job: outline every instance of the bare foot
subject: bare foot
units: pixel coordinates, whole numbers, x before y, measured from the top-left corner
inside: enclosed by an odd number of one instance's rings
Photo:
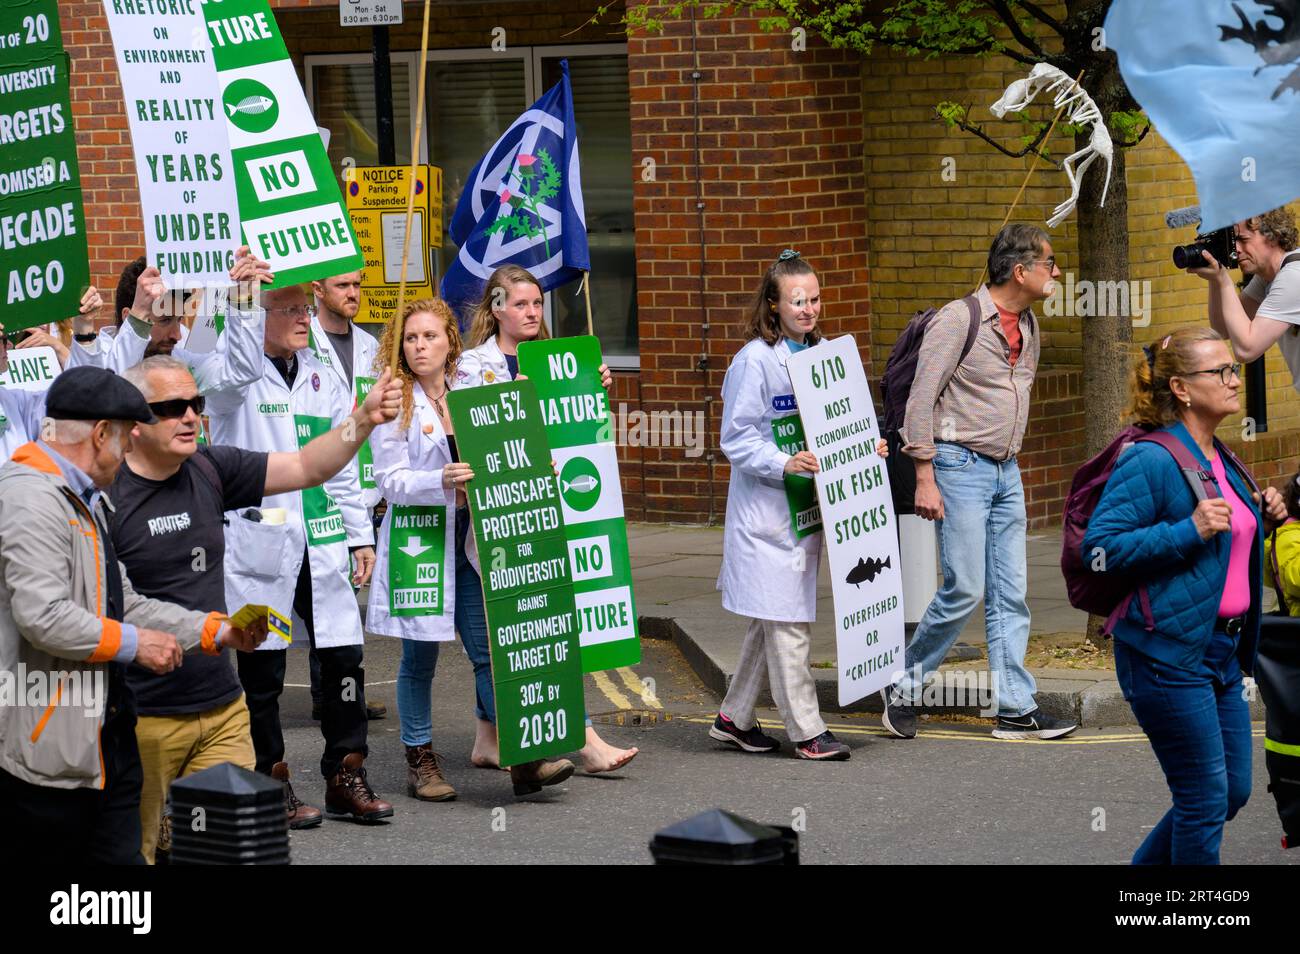
[[[638,748],[621,749],[611,745],[600,738],[593,727],[586,727],[586,744],[579,752],[584,772],[591,774],[614,771],[627,765],[638,753]]]
[[[501,769],[499,758],[498,738],[495,724],[491,722],[477,719],[476,733],[471,755],[471,763],[477,767],[491,769]]]

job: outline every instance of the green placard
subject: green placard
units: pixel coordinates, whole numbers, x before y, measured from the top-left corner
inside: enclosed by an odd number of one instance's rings
[[[558,468],[584,671],[592,672],[636,664],[641,660],[638,621],[635,607],[621,486],[607,394],[600,382],[601,349],[594,335],[522,343],[519,348],[520,372],[535,384],[550,446]]]
[[[443,616],[445,605],[445,580],[446,566],[445,541],[447,510],[445,506],[392,505],[389,526],[388,565],[389,614],[393,617]]]
[[[303,518],[309,546],[318,546],[346,540],[347,536],[341,512],[335,500],[328,494],[323,485],[302,489]],[[304,447],[317,437],[332,429],[332,421],[326,417],[306,415],[294,415],[295,427],[299,448]]]
[[[0,297],[0,320],[10,332],[75,315],[89,280],[87,241],[69,86],[69,59],[62,46],[57,3],[52,0],[0,0]]]
[[[481,569],[495,691],[501,765],[508,766],[579,749],[584,743],[582,665],[560,494],[532,380],[449,391],[447,402],[454,427],[460,459],[470,465],[476,477],[466,487]]]
[[[823,529],[815,482],[811,474],[784,474],[784,483],[791,515],[791,527],[797,538],[802,538]],[[774,419],[772,423],[774,440],[781,452],[792,455],[807,448],[801,417],[797,413],[786,417]]]
[[[362,269],[364,261],[338,186],[338,182],[293,65],[267,0],[225,0],[202,6],[221,93],[220,110],[226,121],[243,235],[255,254],[272,264],[277,287]]]
[[[357,464],[361,489],[373,489],[377,487],[373,473],[373,456],[369,441],[363,441],[357,456]],[[355,389],[355,399],[357,408],[363,405],[377,379],[358,375],[354,379]]]

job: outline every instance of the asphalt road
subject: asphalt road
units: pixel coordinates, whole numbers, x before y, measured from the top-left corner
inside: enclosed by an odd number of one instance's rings
[[[444,644],[434,688],[434,747],[446,757],[446,774],[459,793],[452,803],[421,803],[406,795],[404,757],[398,731],[394,682],[399,651],[396,640],[373,636],[367,639],[367,693],[389,706],[389,718],[371,722],[368,770],[373,787],[397,808],[391,822],[372,826],[326,820],[320,828],[291,834],[295,864],[404,863],[551,863],[644,864],[650,861],[647,845],[655,830],[709,808],[722,807],[757,820],[801,827],[801,859],[807,863],[1124,864],[1170,803],[1163,776],[1145,739],[1135,731],[1081,731],[1067,741],[1024,743],[993,741],[986,723],[924,724],[919,738],[907,742],[885,737],[877,717],[833,717],[832,729],[854,748],[850,762],[811,763],[794,759],[788,741],[780,754],[749,755],[731,751],[706,736],[719,700],[700,685],[671,643],[645,640],[643,662],[631,670],[586,677],[587,703],[602,735],[614,743],[642,749],[637,758],[617,776],[576,776],[534,797],[515,799],[506,773],[472,767],[469,761],[474,726],[472,672],[458,644]],[[1226,830],[1222,852],[1224,864],[1300,864],[1300,851],[1282,852],[1279,827],[1263,764],[1262,724],[1257,724],[1252,800]],[[319,729],[310,719],[305,653],[292,649],[282,711],[290,763],[300,798],[323,805]],[[653,713],[654,723],[637,726],[605,724],[603,719],[630,721],[638,709]],[[653,703],[633,692],[642,679],[654,679]],[[759,716],[782,739],[776,712]]]

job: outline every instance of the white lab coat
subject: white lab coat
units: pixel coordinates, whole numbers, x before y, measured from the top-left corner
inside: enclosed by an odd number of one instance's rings
[[[717,584],[724,609],[745,617],[784,622],[814,622],[816,611],[816,580],[823,536],[821,531],[796,540],[783,481],[784,467],[790,456],[780,451],[774,440],[772,420],[798,413],[786,364],[791,352],[784,338],[773,347],[758,338],[746,344],[731,362],[724,379],[720,446],[731,465],[724,535],[723,559]]]
[[[354,382],[357,377],[378,378],[373,367],[378,344],[374,336],[356,325],[352,325],[353,379],[348,379],[345,366],[337,357],[333,342],[325,332],[317,316],[313,315],[312,324],[311,345],[314,357],[333,372],[343,390],[353,395],[353,409],[356,405],[357,393]],[[380,492],[374,487],[361,487],[360,491],[364,506],[371,511],[380,499]],[[373,483],[373,475],[367,475],[369,483]]]
[[[497,342],[497,336],[493,335],[482,344],[461,354],[457,362],[456,375],[456,387],[460,388],[499,383],[512,380],[505,357]]]
[[[455,638],[455,492],[446,490],[442,483],[443,469],[451,460],[449,444],[439,416],[417,383],[414,387],[412,421],[404,431],[399,427],[400,420],[383,424],[372,432],[370,442],[373,453],[375,475],[379,491],[389,504],[379,535],[376,564],[371,583],[366,624],[369,632],[421,641],[447,641]],[[389,615],[389,550],[392,545],[402,546],[407,541],[400,529],[392,540],[390,534],[395,505],[427,505],[445,507],[442,611],[440,615],[395,618]]]
[[[208,406],[213,442],[266,452],[295,452],[299,450],[294,415],[325,417],[336,427],[350,414],[353,402],[331,373],[306,348],[297,354],[298,368],[291,393],[268,357],[262,356],[262,374],[253,384],[208,392]],[[232,612],[249,603],[269,604],[288,619],[306,543],[301,491],[264,497],[261,508],[284,508],[288,517],[283,527],[251,522],[234,511],[227,513],[225,572],[227,605]],[[373,545],[373,532],[367,512],[360,500],[354,459],[323,486],[341,511],[347,539],[309,547],[316,643],[319,648],[362,644],[363,634],[356,598],[351,585],[349,547]],[[284,649],[284,641],[274,637],[263,642],[262,649]]]
[[[25,391],[20,389],[0,387],[0,463],[8,461],[18,448],[38,438],[45,407],[46,392]]]

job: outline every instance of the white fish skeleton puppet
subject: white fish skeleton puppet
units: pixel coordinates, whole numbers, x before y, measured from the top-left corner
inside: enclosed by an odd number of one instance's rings
[[[1067,107],[1066,123],[1092,126],[1088,145],[1067,157],[1062,164],[1072,188],[1070,197],[1058,205],[1046,224],[1055,228],[1075,207],[1079,198],[1081,178],[1098,155],[1106,162],[1106,175],[1100,205],[1104,207],[1113,160],[1113,143],[1100,110],[1088,94],[1069,76],[1057,68],[1046,64],[1036,64],[1026,79],[1014,81],[989,109],[997,118],[1025,109],[1043,89],[1055,94],[1054,107]]]

